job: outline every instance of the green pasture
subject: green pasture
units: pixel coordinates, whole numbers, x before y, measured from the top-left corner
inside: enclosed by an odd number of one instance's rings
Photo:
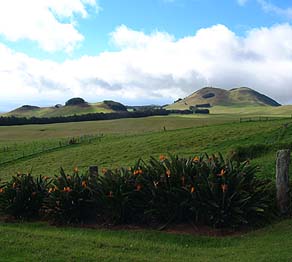
[[[132,165],[140,158],[147,160],[151,156],[157,157],[161,154],[178,154],[182,156],[192,156],[204,153],[214,153],[221,152],[228,155],[231,150],[239,146],[249,146],[257,144],[266,144],[271,147],[264,154],[260,154],[252,161],[260,167],[259,176],[274,177],[275,151],[283,145],[292,143],[292,122],[291,118],[269,121],[239,123],[238,119],[226,117],[201,117],[192,116],[188,117],[174,116],[166,117],[153,117],[137,119],[125,119],[108,121],[86,122],[46,125],[36,125],[5,127],[0,128],[1,139],[0,144],[0,163],[9,160],[9,153],[12,161],[7,164],[0,165],[0,175],[3,180],[18,172],[28,172],[32,171],[35,176],[41,174],[51,176],[58,173],[61,166],[69,172],[76,166],[82,171],[87,170],[90,165],[97,165],[101,167],[112,168]],[[86,134],[103,135],[86,143],[80,143],[65,147],[56,148],[52,150],[45,150],[36,154],[30,155],[31,150],[36,144],[40,147],[48,145],[58,145],[59,141],[65,141],[73,137],[77,137]],[[23,158],[17,159],[13,154],[14,146],[19,153]],[[5,152],[5,147],[11,148],[11,151]]]
[[[238,236],[224,237],[212,237],[195,235],[171,234],[148,230],[140,231],[131,231],[122,230],[116,231],[79,228],[72,228],[48,226],[44,223],[14,223],[12,224],[0,223],[0,260],[9,262],[14,261],[138,261],[201,261],[205,262],[212,261],[254,261],[258,262],[271,261],[292,261],[292,255],[291,249],[292,243],[292,235],[291,237],[292,223],[290,219],[246,234],[239,234]]]

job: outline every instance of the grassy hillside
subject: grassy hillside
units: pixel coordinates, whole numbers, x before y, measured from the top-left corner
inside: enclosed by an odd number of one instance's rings
[[[103,261],[168,261],[202,261],[206,262],[211,261],[272,261],[292,261],[292,256],[291,252],[292,238],[291,234],[292,226],[292,221],[289,220],[243,235],[222,238],[214,237],[183,235],[175,235],[166,233],[151,231],[129,231],[123,230],[117,231],[88,229],[84,228],[64,228],[48,226],[43,223],[16,223],[10,224],[0,223],[1,236],[0,241],[0,253],[1,261]]]
[[[251,107],[264,106],[281,106],[277,102],[272,99],[249,88],[245,87],[237,88],[228,90],[217,88],[210,87],[206,87],[195,92],[189,96],[167,107],[169,109],[187,109],[191,106],[194,106],[204,104],[209,104],[212,106],[247,106]]]
[[[102,113],[100,112],[106,113],[113,112],[105,103],[101,102],[100,103],[81,105],[72,105],[59,107],[38,107],[24,106],[16,109],[8,113],[3,114],[3,116],[29,117],[46,117],[63,116],[78,115],[90,113]]]
[[[206,118],[204,126],[196,119],[178,117],[168,119],[166,116],[165,121],[177,126],[187,127],[192,122],[193,127],[164,131],[161,127],[162,118],[132,119],[130,123],[129,120],[118,120],[110,122],[116,132],[123,131],[119,133],[113,134],[105,132],[103,137],[86,143],[82,143],[63,148],[37,154],[31,157],[27,157],[1,166],[0,177],[6,178],[14,174],[18,171],[28,172],[32,169],[35,175],[39,174],[50,175],[56,174],[61,166],[70,171],[76,166],[85,171],[90,165],[97,164],[101,167],[115,167],[132,165],[140,157],[148,159],[150,155],[158,156],[169,153],[190,156],[204,152],[213,153],[219,152],[227,153],[237,146],[245,146],[257,144],[268,144],[272,147],[263,155],[259,155],[253,161],[261,167],[260,176],[274,177],[274,161],[276,149],[275,145],[292,142],[292,129],[291,120],[277,120],[265,122],[255,122],[247,123],[231,122],[224,124],[212,124],[212,118],[209,125]],[[32,136],[36,139],[39,133],[38,147],[51,143],[58,144],[60,137],[64,137],[68,134],[80,134],[90,125],[93,131],[95,122],[89,123],[73,123],[66,128],[66,124],[50,125],[38,127],[48,131],[46,136],[46,131],[42,131],[29,127],[8,127],[0,129],[4,136],[13,136],[18,137],[17,147],[10,146],[10,151],[4,153],[4,148],[7,142],[2,141],[2,160],[7,156],[13,159],[16,154],[24,152],[35,146],[36,140],[29,141],[28,137]],[[161,130],[144,133],[148,127],[144,125],[148,120],[149,130]],[[134,130],[133,134],[126,132],[127,128]],[[289,123],[288,127],[284,127],[285,123]],[[95,131],[99,133],[97,125]]]

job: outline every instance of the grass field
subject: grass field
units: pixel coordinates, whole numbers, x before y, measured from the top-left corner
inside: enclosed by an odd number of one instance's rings
[[[280,223],[243,235],[222,238],[216,237],[181,235],[177,235],[152,231],[118,231],[87,229],[69,228],[58,228],[47,225],[43,223],[24,223],[6,224],[0,223],[1,234],[0,243],[0,260],[9,262],[14,261],[138,261],[241,261],[292,261],[292,255],[291,251],[292,241],[291,235],[292,225],[292,220],[287,220]]]
[[[283,124],[292,122],[289,120],[278,120],[263,122],[256,122],[244,123],[234,122],[230,119],[195,118],[177,117],[154,117],[143,119],[129,119],[99,122],[88,122],[50,125],[34,126],[6,127],[0,128],[3,139],[0,143],[1,147],[9,146],[13,149],[13,144],[17,144],[16,149],[24,152],[34,145],[37,141],[38,145],[55,143],[67,137],[89,133],[103,134],[103,137],[84,144],[78,144],[26,157],[1,166],[0,174],[1,178],[5,179],[19,171],[26,172],[33,170],[33,174],[55,175],[62,165],[69,173],[76,166],[85,171],[91,165],[96,164],[101,167],[116,167],[133,165],[136,160],[140,158],[147,160],[151,155],[157,156],[170,153],[185,156],[192,156],[196,154],[221,152],[226,154],[237,146],[259,144],[267,144],[274,145],[292,142],[292,125],[284,129]],[[260,176],[273,177],[275,149],[271,150],[253,161],[261,168]],[[2,152],[2,161],[9,152]],[[163,126],[167,126],[167,131],[163,131]],[[178,126],[181,129],[173,129]]]
[[[58,173],[59,167],[64,167],[69,173],[76,165],[83,171],[87,170],[88,166],[96,164],[100,167],[116,167],[132,165],[140,156],[146,160],[152,155],[157,157],[161,154],[178,154],[182,156],[193,156],[204,152],[211,153],[221,152],[227,154],[237,146],[251,146],[257,144],[268,145],[268,150],[252,159],[252,163],[259,166],[258,176],[271,178],[275,177],[275,156],[277,149],[292,143],[292,122],[291,118],[268,121],[239,123],[239,114],[227,114],[223,112],[219,114],[212,114],[208,116],[183,116],[151,117],[147,118],[61,124],[0,127],[0,163],[4,159],[13,159],[9,164],[0,165],[0,179],[5,180],[18,171],[27,172],[31,170],[35,176],[41,174],[51,176]],[[0,222],[0,261],[187,261],[292,261],[291,247],[292,243],[291,231],[292,227],[292,220],[287,220],[241,236],[220,238],[203,236],[175,235],[152,231],[113,231],[73,228],[58,228],[49,226],[44,223],[6,223]],[[16,160],[14,151],[28,152],[34,147],[42,147],[46,145],[56,145],[61,141],[65,141],[73,137],[104,134],[102,138],[94,139],[87,143],[82,143],[39,153]],[[4,147],[11,148],[5,153]]]

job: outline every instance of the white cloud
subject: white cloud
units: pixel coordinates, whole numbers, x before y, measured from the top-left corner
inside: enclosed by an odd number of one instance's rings
[[[62,63],[53,62],[48,60],[44,61],[28,57],[27,55],[15,52],[0,44],[0,84],[2,100],[20,104],[51,104],[63,102],[74,96],[80,96],[92,102],[107,99],[111,99],[134,104],[144,101],[159,102],[170,101],[188,95],[196,90],[205,86],[216,86],[226,88],[231,88],[241,86],[248,86],[268,95],[284,103],[292,102],[291,90],[292,86],[292,26],[288,24],[283,24],[267,28],[256,28],[246,33],[245,37],[240,37],[223,25],[217,25],[197,31],[195,35],[177,39],[167,33],[157,32],[148,35],[142,32],[132,30],[124,26],[118,27],[111,35],[111,40],[117,47],[119,51],[111,52],[104,52],[97,56],[85,56],[79,59],[69,60]]]
[[[292,9],[291,7],[285,8],[281,8],[273,4],[272,3],[265,0],[257,0],[257,1],[261,6],[264,11],[268,13],[273,13],[284,17],[290,19],[292,19]]]
[[[94,7],[98,11],[98,6],[95,0],[12,0],[7,1],[0,1],[0,34],[10,41],[16,41],[26,39],[37,42],[40,48],[50,52],[64,50],[69,53],[75,48],[77,44],[83,40],[83,36],[76,28],[76,23],[73,19],[78,15],[84,18],[88,17],[87,7]]]

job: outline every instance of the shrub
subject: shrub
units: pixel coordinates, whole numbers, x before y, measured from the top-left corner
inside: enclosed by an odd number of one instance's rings
[[[113,224],[145,224],[166,226],[170,223],[188,222],[217,227],[234,227],[244,225],[255,225],[265,222],[275,214],[275,185],[269,180],[260,180],[256,178],[256,167],[250,165],[248,161],[240,162],[224,158],[219,154],[210,156],[206,155],[200,157],[196,156],[192,158],[180,158],[176,156],[160,156],[159,160],[152,157],[148,162],[139,160],[134,167],[126,169],[103,170],[103,175],[98,176],[87,174],[79,175],[77,168],[72,175],[67,175],[62,168],[60,174],[52,181],[42,177],[35,179],[29,175],[19,175],[0,187],[0,208],[4,213],[12,215],[17,218],[33,217],[38,215],[42,206],[45,214],[55,222],[63,224],[74,223],[85,223],[89,222]]]
[[[20,174],[11,178],[12,180],[3,184],[0,188],[0,210],[5,214],[10,215],[16,218],[21,219],[26,219],[35,218],[39,216],[39,212],[42,206],[43,201],[47,194],[47,189],[51,181],[48,177],[43,177],[41,176],[37,178],[32,177],[30,174]]]
[[[87,103],[83,98],[75,97],[77,98],[72,98],[68,100],[65,104],[65,106],[69,106],[80,105],[87,105]]]
[[[138,168],[138,164],[136,167],[126,169],[124,168],[113,170],[104,170],[104,175],[100,179],[100,186],[102,194],[104,219],[109,223],[118,224],[124,223],[122,224],[132,223],[137,224],[145,222],[144,215],[144,204],[147,200],[146,195],[142,193],[144,190],[144,186],[142,176],[143,170]]]
[[[58,177],[57,175],[52,182],[52,186],[48,189],[48,196],[45,202],[44,207],[46,215],[56,223],[64,224],[89,222],[93,220],[96,220],[99,209],[98,182],[96,177],[87,174],[79,176],[77,168],[72,175],[66,175],[65,171],[62,168]]]
[[[127,112],[127,108],[122,104],[121,103],[109,100],[105,100],[104,103],[106,105],[111,109],[115,111],[122,111]]]
[[[217,227],[236,226],[246,224],[252,225],[261,221],[273,214],[274,195],[268,193],[272,186],[271,181],[260,181],[255,178],[256,167],[250,166],[247,162],[241,163],[224,160],[221,155],[208,157],[208,156],[184,159],[172,156],[168,159],[163,157],[158,161],[152,158],[149,163],[142,167],[144,172],[143,176],[147,186],[148,194],[151,195],[151,200],[147,200],[145,209],[145,213],[152,213],[157,220],[161,222],[174,222],[191,221],[195,223],[205,224]]]

